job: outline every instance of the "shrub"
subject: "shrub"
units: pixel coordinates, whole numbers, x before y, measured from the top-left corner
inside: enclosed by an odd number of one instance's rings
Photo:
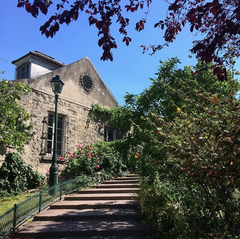
[[[97,180],[108,179],[112,178],[116,176],[122,175],[123,171],[125,167],[123,160],[118,152],[114,148],[114,144],[105,142],[100,142],[95,144],[86,146],[81,144],[76,145],[77,149],[75,152],[68,151],[68,155],[64,160],[65,167],[60,176],[64,180],[70,179],[78,176],[83,175],[95,176]]]
[[[34,171],[30,165],[26,165],[18,153],[11,152],[7,153],[7,154],[4,162],[0,169],[0,197],[8,196],[11,195],[15,195],[23,191],[28,189],[32,189],[40,186],[44,181],[44,176],[40,175],[38,172]]]

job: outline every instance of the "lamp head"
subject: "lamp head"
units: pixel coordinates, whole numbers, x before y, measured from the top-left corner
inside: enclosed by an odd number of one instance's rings
[[[54,76],[50,82],[52,87],[53,92],[58,95],[61,94],[64,83],[63,82],[59,76],[60,75],[56,75],[55,78]]]

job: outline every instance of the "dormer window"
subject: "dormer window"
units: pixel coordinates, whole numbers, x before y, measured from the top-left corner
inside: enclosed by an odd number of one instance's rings
[[[15,75],[15,79],[33,79],[46,74],[66,65],[63,63],[61,63],[57,61],[53,58],[49,56],[38,51],[31,52],[31,50],[29,53],[18,59],[11,62],[16,66]]]
[[[17,78],[20,79],[30,78],[30,63],[28,62],[26,63],[22,65],[21,65],[17,68],[18,76]]]

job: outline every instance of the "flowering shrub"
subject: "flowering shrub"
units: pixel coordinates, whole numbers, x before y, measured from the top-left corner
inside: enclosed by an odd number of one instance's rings
[[[64,180],[76,177],[82,175],[86,175],[95,176],[98,180],[106,179],[121,175],[125,167],[119,154],[113,147],[111,143],[104,142],[100,142],[95,144],[88,146],[90,145],[77,144],[76,147],[77,148],[75,152],[67,151],[67,157],[63,159],[66,166],[60,175]]]

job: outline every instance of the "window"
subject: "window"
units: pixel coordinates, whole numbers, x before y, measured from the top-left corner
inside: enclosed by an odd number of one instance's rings
[[[64,156],[65,152],[65,145],[66,137],[65,132],[66,134],[65,126],[66,128],[66,123],[65,119],[66,117],[62,115],[58,115],[58,119],[57,138],[57,156]],[[47,132],[46,152],[47,157],[48,156],[51,156],[53,153],[54,136],[55,118],[54,113],[49,113],[48,117]]]
[[[28,63],[23,65],[22,65],[18,67],[17,71],[18,73],[18,77],[16,78],[21,79],[30,78],[30,64]]]
[[[119,131],[117,130],[106,128],[105,127],[104,134],[104,141],[109,142],[116,140],[121,139],[121,135]]]
[[[85,90],[86,92],[90,92],[94,87],[94,83],[90,76],[88,75],[83,75],[85,76],[81,76],[80,79],[80,85],[82,85],[82,86]]]

